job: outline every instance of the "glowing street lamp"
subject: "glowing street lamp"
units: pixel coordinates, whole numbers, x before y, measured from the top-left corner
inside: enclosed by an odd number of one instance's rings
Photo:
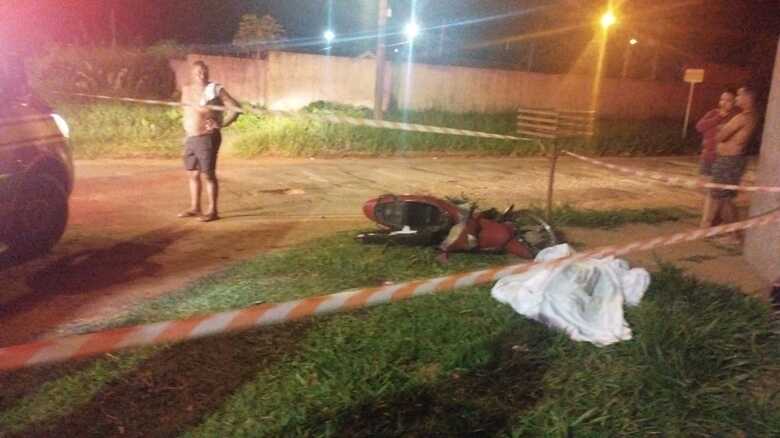
[[[605,30],[616,23],[616,18],[612,11],[607,11],[601,18],[601,25]]]
[[[598,111],[599,95],[604,67],[604,62],[606,54],[607,42],[610,27],[615,24],[617,20],[612,10],[608,10],[601,16],[600,23],[602,30],[599,40],[598,47],[598,56],[591,97],[591,111]]]
[[[412,21],[407,24],[404,28],[404,33],[409,41],[413,41],[419,34],[420,30],[418,24]]]
[[[331,30],[326,30],[323,35],[324,38],[327,43],[330,44],[335,38],[335,33]]]
[[[628,75],[629,69],[629,64],[631,61],[632,49],[639,41],[635,38],[630,38],[629,43],[626,47],[624,51],[623,57],[624,57],[622,70],[621,77],[625,79]]]

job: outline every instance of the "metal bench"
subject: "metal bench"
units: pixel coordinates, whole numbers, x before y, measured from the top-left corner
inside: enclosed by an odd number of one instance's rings
[[[555,110],[551,109],[517,108],[517,131],[520,135],[543,140],[553,140],[561,138],[578,137],[593,137],[596,111]]]
[[[546,217],[548,221],[552,221],[552,211],[554,179],[558,155],[558,139],[582,137],[589,139],[593,137],[596,111],[588,111],[562,110],[533,108],[517,108],[517,133],[522,136],[537,140],[541,149],[550,155],[550,165],[546,209]]]

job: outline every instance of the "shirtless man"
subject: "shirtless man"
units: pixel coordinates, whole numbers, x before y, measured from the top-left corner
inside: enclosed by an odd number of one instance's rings
[[[717,156],[716,151],[717,142],[716,138],[719,128],[727,122],[739,112],[734,104],[736,96],[736,91],[728,88],[722,92],[718,103],[718,107],[707,112],[696,124],[696,129],[702,136],[702,151],[700,157],[700,174],[703,180],[709,181],[712,174],[712,166]],[[707,227],[715,225],[713,217],[709,217],[713,212],[710,206],[712,202],[710,190],[705,190],[701,224],[702,227]]]
[[[746,85],[737,90],[736,104],[742,111],[721,127],[716,135],[717,144],[716,149],[717,156],[712,167],[713,182],[718,184],[739,185],[747,160],[745,155],[748,143],[752,137],[758,122],[755,106],[756,95],[754,90]],[[713,201],[711,205],[712,211],[708,217],[713,218],[720,217],[723,224],[737,221],[737,212],[735,203],[736,191],[730,190],[712,189],[711,196]]]
[[[207,65],[202,61],[195,61],[192,66],[192,85],[183,89],[182,102],[188,105],[183,108],[183,126],[187,136],[184,145],[184,163],[189,177],[190,209],[179,214],[181,218],[197,217],[205,223],[219,219],[217,205],[219,186],[216,174],[217,156],[221,142],[221,134],[220,129],[228,126],[238,118],[240,107],[239,103],[219,84],[209,81],[209,73]],[[209,204],[205,214],[201,215],[201,173],[205,180]],[[224,106],[229,110],[225,113],[201,107],[207,105]]]

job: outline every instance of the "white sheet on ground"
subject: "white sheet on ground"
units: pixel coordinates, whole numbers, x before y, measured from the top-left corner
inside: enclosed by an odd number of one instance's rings
[[[566,332],[573,340],[590,342],[600,346],[631,339],[632,332],[624,318],[623,305],[637,306],[641,300],[650,283],[650,274],[644,269],[638,268],[630,269],[626,261],[612,257],[598,259],[589,259],[553,269],[539,269],[525,273],[506,277],[497,282],[490,293],[500,302],[511,305],[518,313]],[[570,255],[574,252],[567,243],[541,250],[535,261],[549,261]]]

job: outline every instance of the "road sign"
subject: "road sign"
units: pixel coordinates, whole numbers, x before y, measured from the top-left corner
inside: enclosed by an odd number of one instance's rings
[[[704,76],[704,69],[686,69],[684,75],[684,81],[690,83],[690,86],[683,127],[682,133],[682,137],[685,138],[689,122],[694,90],[695,84],[703,82]]]
[[[704,69],[686,69],[684,76],[684,81],[692,84],[697,83],[702,83],[704,78]]]

